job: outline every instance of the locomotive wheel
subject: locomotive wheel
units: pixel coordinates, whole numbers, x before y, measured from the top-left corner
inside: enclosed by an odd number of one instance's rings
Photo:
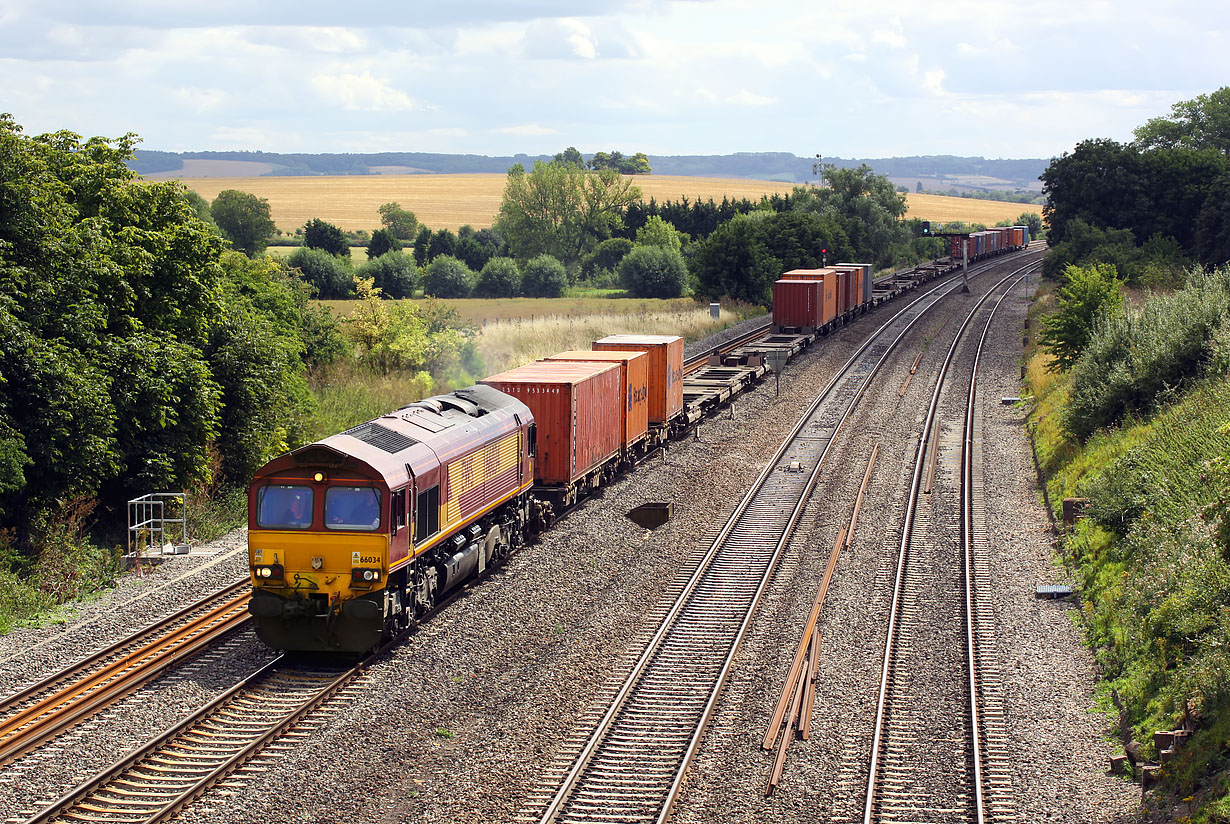
[[[414,591],[415,609],[415,619],[421,618],[433,609],[436,603],[438,576],[436,568],[430,564],[422,564],[419,572],[418,583]]]
[[[483,550],[485,561],[484,566],[488,568],[502,562],[507,556],[507,545],[501,542],[502,535],[500,527],[497,523],[490,528],[486,536]]]

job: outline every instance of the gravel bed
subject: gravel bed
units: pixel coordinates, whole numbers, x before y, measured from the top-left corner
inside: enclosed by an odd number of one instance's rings
[[[899,303],[882,308],[823,341],[789,367],[779,398],[769,380],[701,427],[700,438],[673,444],[665,460],[654,458],[582,506],[435,617],[320,713],[305,744],[285,751],[202,798],[184,818],[204,823],[269,820],[405,822],[511,821],[570,730],[603,688],[610,667],[647,626],[646,615],[694,553],[702,551],[810,398]],[[860,816],[870,701],[879,677],[883,622],[900,517],[889,515],[905,496],[912,445],[943,345],[957,326],[938,317],[923,321],[892,370],[860,403],[860,421],[839,433],[828,463],[836,471],[818,488],[744,647],[675,814],[680,822],[843,820]],[[1021,820],[1120,821],[1135,804],[1139,789],[1106,776],[1102,719],[1088,714],[1094,667],[1064,603],[1034,601],[1033,585],[1056,581],[1046,517],[1035,499],[1029,455],[1018,411],[998,405],[999,395],[1017,395],[1023,301],[1007,301],[984,395],[992,541],[1002,550],[994,576],[1001,584],[1010,732],[1021,748]],[[854,545],[839,561],[821,624],[823,647],[832,654],[818,681],[812,740],[794,743],[779,793],[765,801],[761,787],[769,765],[758,746],[834,538],[846,521],[873,443],[883,442]],[[123,581],[116,590],[80,608],[69,629],[23,630],[0,640],[0,683],[20,685],[108,640],[177,608],[205,584],[173,580],[198,561],[178,559],[156,572],[158,584]],[[96,725],[79,766],[75,750],[65,775],[95,770],[94,751],[122,749],[159,727],[162,710],[178,715],[213,693],[216,684],[253,667],[268,654],[252,636],[239,636],[217,660],[155,683],[126,712]],[[623,515],[637,504],[671,499],[675,517],[657,531],[642,530]],[[241,553],[197,575],[222,584],[242,574],[247,559]],[[25,771],[26,797],[52,794],[46,770]],[[906,370],[920,348],[927,353],[904,398],[897,394]],[[690,356],[739,333],[737,326],[687,347]],[[22,806],[0,800],[0,815]],[[243,535],[227,536],[241,550]]]

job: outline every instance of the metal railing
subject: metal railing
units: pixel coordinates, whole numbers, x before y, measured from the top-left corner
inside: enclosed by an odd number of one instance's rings
[[[162,547],[168,543],[168,531],[173,536],[177,526],[180,534],[179,545],[187,546],[185,494],[181,492],[158,492],[148,494],[128,501],[128,554],[133,555],[144,554],[156,546],[162,554]]]

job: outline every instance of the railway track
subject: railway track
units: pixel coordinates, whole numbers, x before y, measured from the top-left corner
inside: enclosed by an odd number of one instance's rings
[[[665,821],[716,704],[735,655],[780,556],[802,512],[833,437],[892,350],[917,320],[961,282],[952,279],[926,293],[899,311],[866,342],[809,407],[738,506],[681,590],[640,657],[633,664],[589,736],[565,747],[517,819],[545,822]]]
[[[26,824],[57,821],[122,822],[130,824],[164,821],[180,811],[206,790],[240,770],[242,766],[356,679],[370,658],[356,665],[316,666],[297,664],[283,656],[269,663],[167,732],[163,733],[26,820]]]
[[[0,766],[6,765],[125,697],[155,676],[247,624],[248,580],[241,579],[162,620],[85,658],[73,665],[4,699],[0,706]]]
[[[978,596],[987,586],[986,536],[981,474],[980,417],[976,412],[977,368],[990,325],[1000,304],[1025,275],[1019,269],[1001,280],[978,301],[957,333],[943,363],[920,434],[895,573],[871,746],[863,821],[976,822],[1016,820],[1009,753],[994,648],[994,629],[988,605]],[[934,479],[938,454],[953,449],[961,454],[956,483]],[[987,317],[975,346],[967,347],[966,332],[980,312]],[[965,394],[958,387],[957,372],[969,376]],[[961,353],[972,351],[969,362],[956,366]],[[942,418],[948,418],[950,441],[946,444]],[[984,308],[997,290],[1003,291],[988,311]]]

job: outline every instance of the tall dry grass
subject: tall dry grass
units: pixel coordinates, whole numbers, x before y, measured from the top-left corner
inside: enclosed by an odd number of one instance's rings
[[[753,315],[758,311],[750,307],[723,304],[719,318],[710,317],[708,306],[694,308],[634,313],[609,313],[567,317],[555,316],[530,320],[521,319],[487,324],[477,339],[477,346],[488,374],[495,374],[564,351],[575,349],[589,349],[593,341],[612,334],[673,334],[682,336],[689,341],[698,339]]]

